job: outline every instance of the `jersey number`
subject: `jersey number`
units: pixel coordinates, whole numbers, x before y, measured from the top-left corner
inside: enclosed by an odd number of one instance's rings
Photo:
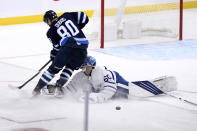
[[[60,26],[57,30],[57,32],[62,38],[67,36],[70,37],[71,35],[74,36],[78,34],[79,32],[79,31],[76,26],[75,26],[71,20],[67,20],[66,22],[65,20],[65,24],[64,22],[65,26],[63,25]],[[67,26],[67,30],[66,28]],[[69,29],[69,33],[68,31]]]

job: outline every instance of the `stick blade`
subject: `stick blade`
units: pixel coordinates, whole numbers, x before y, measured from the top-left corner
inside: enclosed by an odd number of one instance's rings
[[[21,89],[21,86],[17,86],[10,84],[8,84],[8,86],[9,88],[14,90]]]

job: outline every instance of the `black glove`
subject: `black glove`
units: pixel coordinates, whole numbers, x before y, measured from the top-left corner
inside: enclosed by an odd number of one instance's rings
[[[57,53],[57,51],[53,50],[51,50],[50,55],[50,59],[52,60],[56,57]]]

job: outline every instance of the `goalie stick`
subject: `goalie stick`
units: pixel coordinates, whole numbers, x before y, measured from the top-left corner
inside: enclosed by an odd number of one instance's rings
[[[138,81],[134,82],[131,82],[134,84],[150,92],[155,95],[164,94],[168,96],[172,97],[184,102],[192,105],[197,106],[197,103],[195,103],[190,101],[177,96],[167,93],[161,90],[156,86],[150,82],[148,81]]]
[[[24,83],[21,85],[17,87],[14,86],[10,84],[8,84],[9,87],[17,89],[17,88],[20,89],[21,89],[28,83],[38,75],[39,75],[42,70],[52,61],[50,59],[46,64],[41,67],[38,72],[29,79]]]
[[[197,106],[197,103],[192,102],[188,100],[184,99],[180,97],[178,97],[174,95],[167,93],[164,92],[163,94],[164,94],[177,99],[184,102],[191,104],[195,106]]]

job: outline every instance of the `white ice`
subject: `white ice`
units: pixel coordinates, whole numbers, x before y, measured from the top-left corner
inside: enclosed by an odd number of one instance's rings
[[[37,128],[44,129],[50,131],[83,131],[84,113],[84,104],[77,101],[69,97],[62,99],[57,99],[52,96],[46,96],[39,99],[31,99],[31,92],[40,77],[37,77],[20,90],[13,90],[8,87],[8,83],[17,86],[23,83],[37,72],[49,59],[49,52],[52,47],[45,35],[48,27],[42,23],[35,23],[37,24],[32,24],[9,26],[0,27],[0,43],[1,41],[0,55],[0,131],[21,131],[30,128],[22,131],[29,131],[31,127],[35,129],[30,131],[39,131]],[[101,104],[90,104],[89,125],[89,131],[169,131],[197,131],[197,107],[168,96],[162,95],[143,99],[131,98],[128,100],[121,100],[111,101]],[[191,101],[197,103],[197,86],[196,82],[197,74],[197,59],[196,55],[197,49],[195,45],[194,48],[189,48],[188,53],[188,57],[178,57],[177,52],[163,55],[167,55],[167,59],[151,59],[145,60],[140,58],[149,57],[154,54],[148,47],[147,52],[140,52],[139,56],[135,54],[137,58],[131,58],[123,57],[117,48],[117,54],[110,54],[110,52],[100,53],[102,52],[91,48],[88,50],[90,55],[96,57],[98,64],[105,65],[110,69],[117,71],[129,81],[142,80],[146,80],[165,75],[172,75],[176,77],[178,82],[178,91],[172,92],[175,95]],[[197,19],[196,14],[196,10],[185,10],[184,29],[184,39],[196,39],[197,32],[196,27]],[[148,46],[153,46],[159,48],[165,48],[169,51],[174,51],[175,47],[178,50],[181,45],[169,48],[157,45],[151,44]],[[120,46],[125,43],[125,45],[131,42],[130,40],[123,40],[114,42],[116,45],[119,41]],[[115,106],[120,106],[122,110],[115,110]],[[183,45],[187,48],[193,45]],[[193,40],[194,44],[197,44],[196,40]],[[151,54],[146,54],[148,52]]]

